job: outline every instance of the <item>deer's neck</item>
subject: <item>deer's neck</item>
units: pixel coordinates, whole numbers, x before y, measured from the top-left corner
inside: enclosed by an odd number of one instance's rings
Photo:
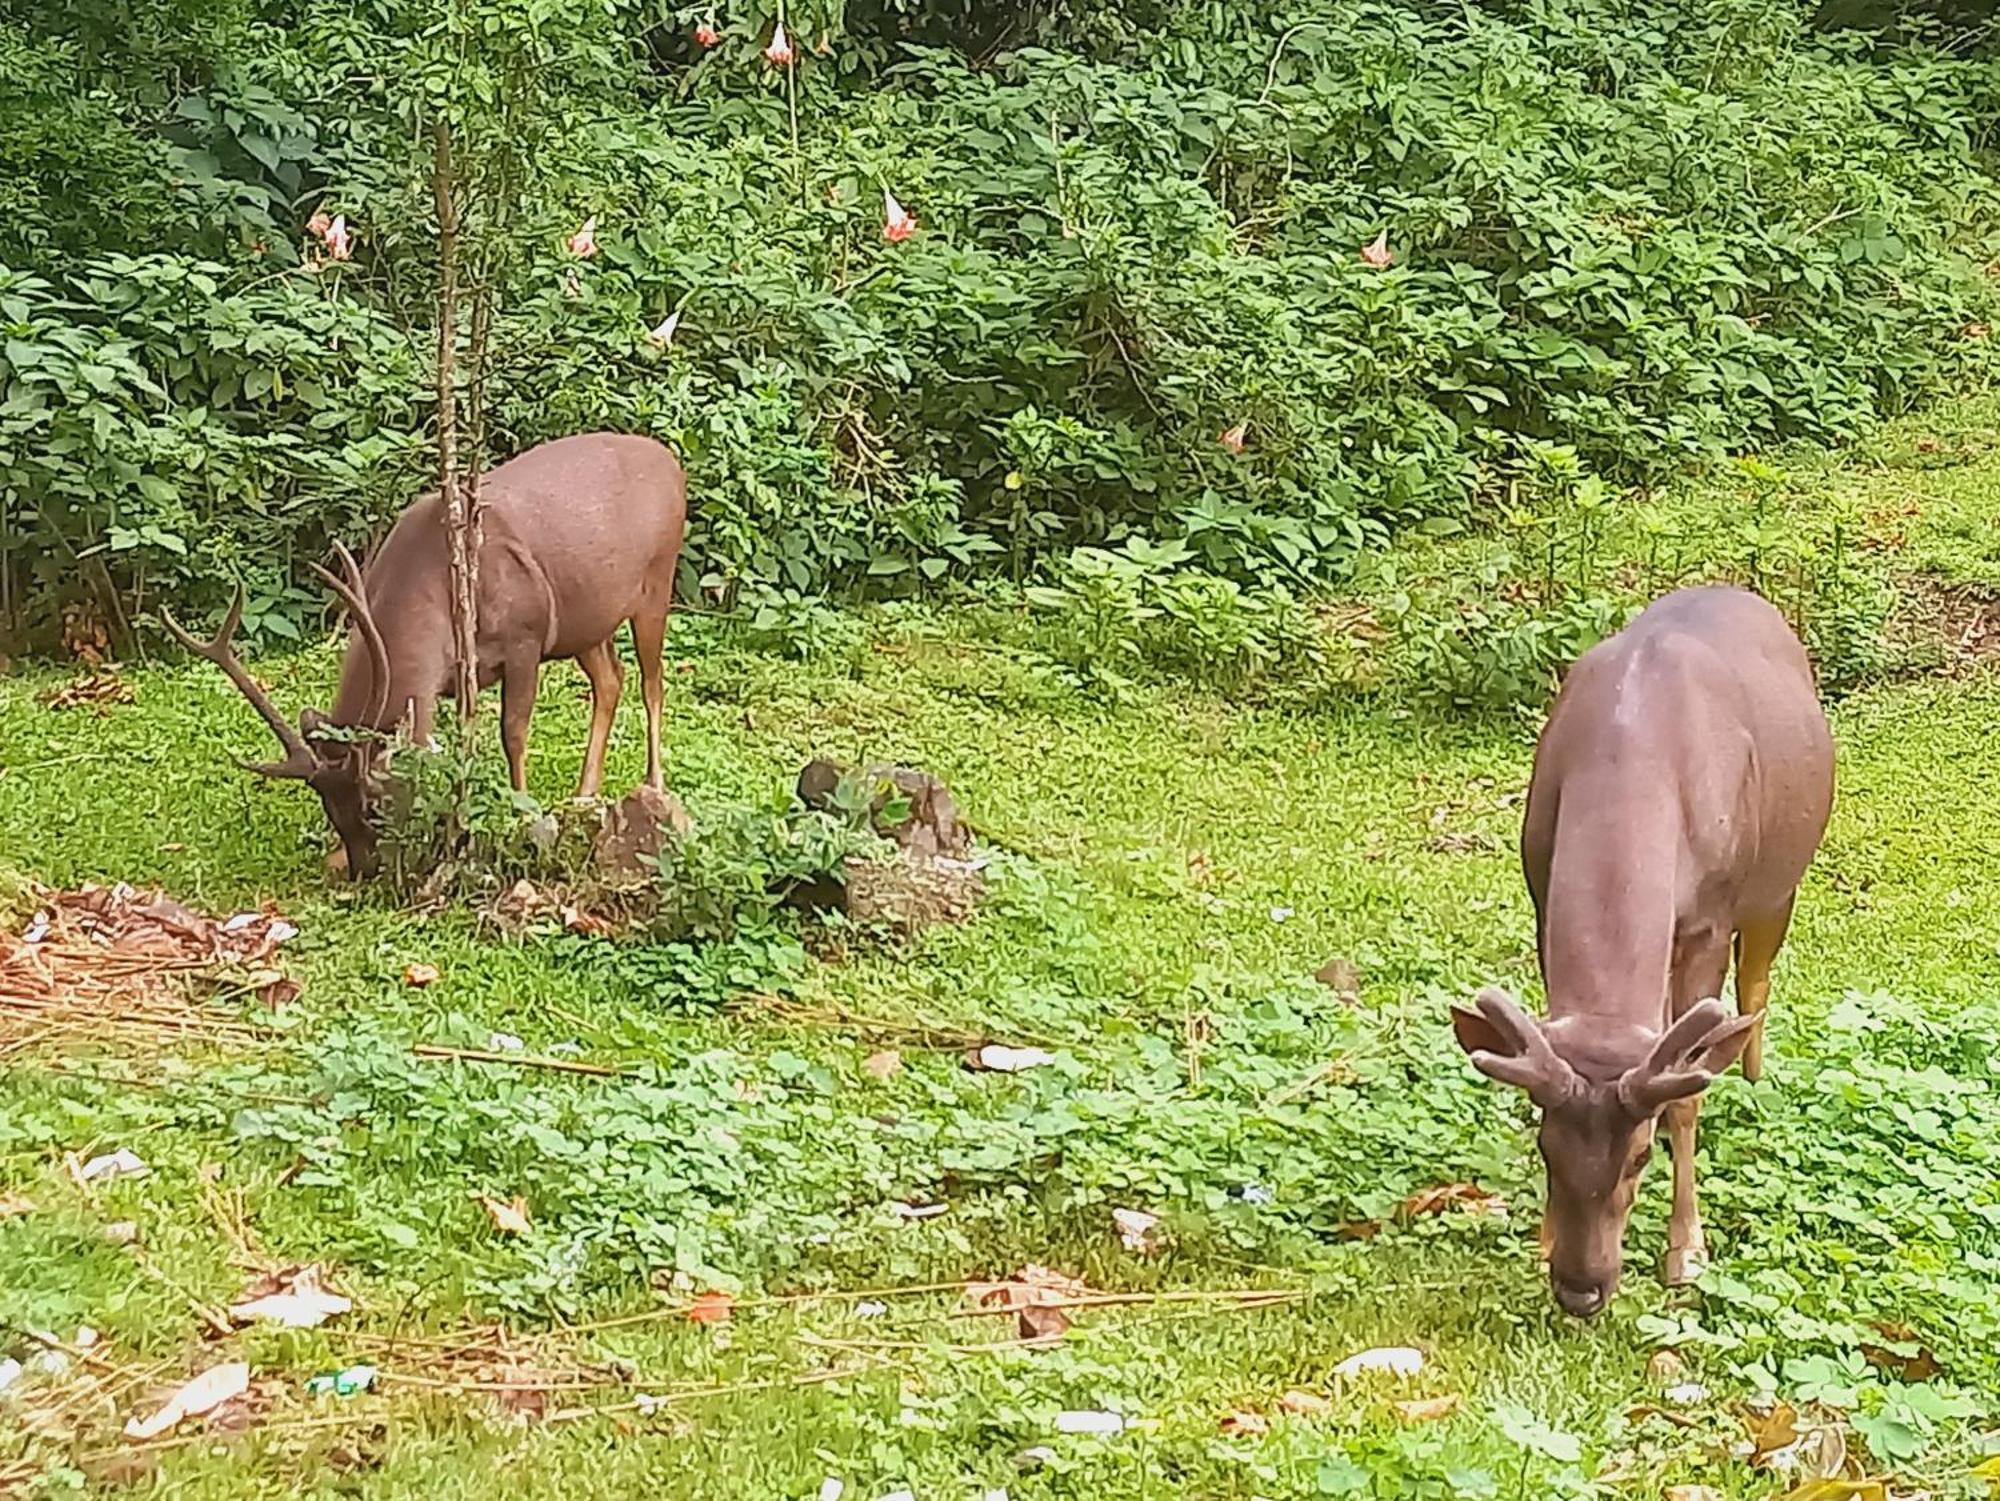
[[[1664,1021],[1676,927],[1683,837],[1674,786],[1662,770],[1616,764],[1565,783],[1559,808],[1543,926],[1543,970],[1551,1017],[1590,1015],[1658,1028]]]

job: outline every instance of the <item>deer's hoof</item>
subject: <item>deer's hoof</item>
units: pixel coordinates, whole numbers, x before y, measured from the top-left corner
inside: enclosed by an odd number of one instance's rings
[[[1694,1284],[1709,1264],[1705,1247],[1697,1247],[1670,1249],[1667,1255],[1665,1267],[1665,1283],[1671,1287],[1679,1287]]]

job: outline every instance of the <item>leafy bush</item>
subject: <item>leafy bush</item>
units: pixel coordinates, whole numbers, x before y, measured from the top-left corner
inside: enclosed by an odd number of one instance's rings
[[[1312,614],[1282,585],[1251,587],[1188,566],[1190,547],[1183,541],[1162,545],[1133,536],[1118,550],[1082,547],[1073,550],[1050,584],[1028,587],[1026,595],[1047,617],[1038,641],[1083,686],[1115,694],[1130,683],[1132,674],[1148,670],[1174,675],[1217,690],[1243,695],[1319,687],[1328,665],[1327,652]]]
[[[1592,646],[1621,627],[1632,612],[1603,595],[1566,595],[1546,604],[1526,594],[1467,594],[1460,596],[1453,607],[1435,615],[1412,616],[1399,644],[1399,674],[1417,699],[1458,708],[1539,710],[1549,701],[1567,667]]]
[[[409,345],[380,312],[302,274],[248,282],[225,266],[183,258],[110,256],[74,271],[63,283],[0,269],[0,571],[49,604],[88,594],[121,626],[153,598],[218,597],[230,576],[247,578],[253,589],[245,630],[252,636],[298,640],[301,621],[320,607],[321,592],[294,587],[295,570],[337,538],[359,547],[414,487],[423,446],[413,428],[416,367]]]
[[[1541,443],[1562,443],[1609,482],[1646,478],[1787,438],[1841,439],[1987,362],[1994,165],[1979,125],[1999,104],[1990,67],[1907,42],[1812,30],[1793,0],[1633,0],[1617,7],[1342,0],[1331,6],[1064,4],[1015,21],[980,8],[808,0],[788,12],[802,49],[789,80],[758,57],[775,11],[759,0],[728,15],[712,51],[659,38],[652,7],[562,2],[536,12],[570,39],[536,116],[537,189],[518,214],[536,247],[502,286],[493,440],[500,452],[590,426],[654,432],[685,450],[694,498],[690,586],[794,617],[829,593],[909,593],[1000,569],[1015,577],[1138,534],[1187,547],[1204,572],[1248,589],[1334,582],[1399,526],[1456,517]],[[366,12],[305,7],[280,30],[242,21],[206,34],[200,66],[142,47],[92,76],[132,151],[129,171],[164,204],[146,259],[104,260],[133,246],[133,218],[51,220],[15,245],[0,371],[0,473],[10,557],[35,615],[47,615],[85,552],[106,610],[237,567],[256,576],[267,622],[301,620],[318,597],[284,582],[333,530],[359,538],[416,488],[431,245],[398,72],[327,107],[320,81],[395,59],[430,11],[396,0]],[[294,267],[298,225],[319,204],[346,212],[359,237],[353,265],[319,276]],[[38,11],[26,49],[65,78],[71,37]],[[914,239],[884,242],[885,188],[919,216]],[[597,257],[566,258],[561,237],[588,213],[599,218]],[[174,549],[196,534],[225,545],[198,569]],[[91,179],[59,153],[36,158],[79,193]],[[671,310],[684,316],[671,350],[644,337]]]

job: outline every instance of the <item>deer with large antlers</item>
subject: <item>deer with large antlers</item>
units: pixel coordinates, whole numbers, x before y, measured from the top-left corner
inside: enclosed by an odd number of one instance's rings
[[[649,437],[596,433],[545,442],[483,476],[477,648],[479,684],[502,687],[502,738],[513,786],[525,790],[528,730],[543,661],[574,657],[589,680],[593,711],[578,795],[596,796],[623,678],[615,632],[629,620],[639,663],[647,724],[647,786],[662,788],[663,642],[685,525],[685,481],[674,452]],[[380,765],[369,735],[405,726],[418,741],[429,737],[438,700],[452,696],[454,667],[445,514],[439,497],[427,494],[403,512],[364,574],[344,547],[336,547],[344,577],[313,565],[355,623],[331,713],[305,712],[293,727],[237,658],[230,642],[243,614],[242,589],[212,640],[198,641],[163,612],[163,623],[185,647],[219,666],[273,730],[285,754],[275,763],[242,763],[262,775],[304,781],[320,796],[353,875],[369,874],[376,861]]]
[[[1761,1076],[1761,1028],[1773,961],[1787,932],[1797,891],[1831,816],[1835,751],[1805,651],[1778,611],[1756,595],[1732,588],[1696,588],[1666,596],[1574,663],[1537,746],[1521,843],[1549,1012],[1534,1019],[1498,989],[1481,992],[1475,1009],[1453,1008],[1456,1038],[1479,1072],[1525,1089],[1541,1112],[1539,1143],[1548,1174],[1543,1244],[1558,1305],[1581,1318],[1599,1313],[1619,1284],[1626,1221],[1663,1115],[1674,1166],[1666,1271],[1669,1285],[1693,1280],[1707,1259],[1695,1192],[1696,1126],[1704,1090],[1740,1056],[1748,1079]],[[1731,1016],[1719,999],[1734,949],[1738,1014]]]

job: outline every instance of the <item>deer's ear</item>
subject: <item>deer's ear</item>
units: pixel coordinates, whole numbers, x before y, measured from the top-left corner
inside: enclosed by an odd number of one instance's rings
[[[1486,1016],[1477,1011],[1454,1005],[1451,1010],[1454,1034],[1459,1045],[1468,1055],[1482,1053],[1505,1055],[1516,1051],[1515,1046]]]

